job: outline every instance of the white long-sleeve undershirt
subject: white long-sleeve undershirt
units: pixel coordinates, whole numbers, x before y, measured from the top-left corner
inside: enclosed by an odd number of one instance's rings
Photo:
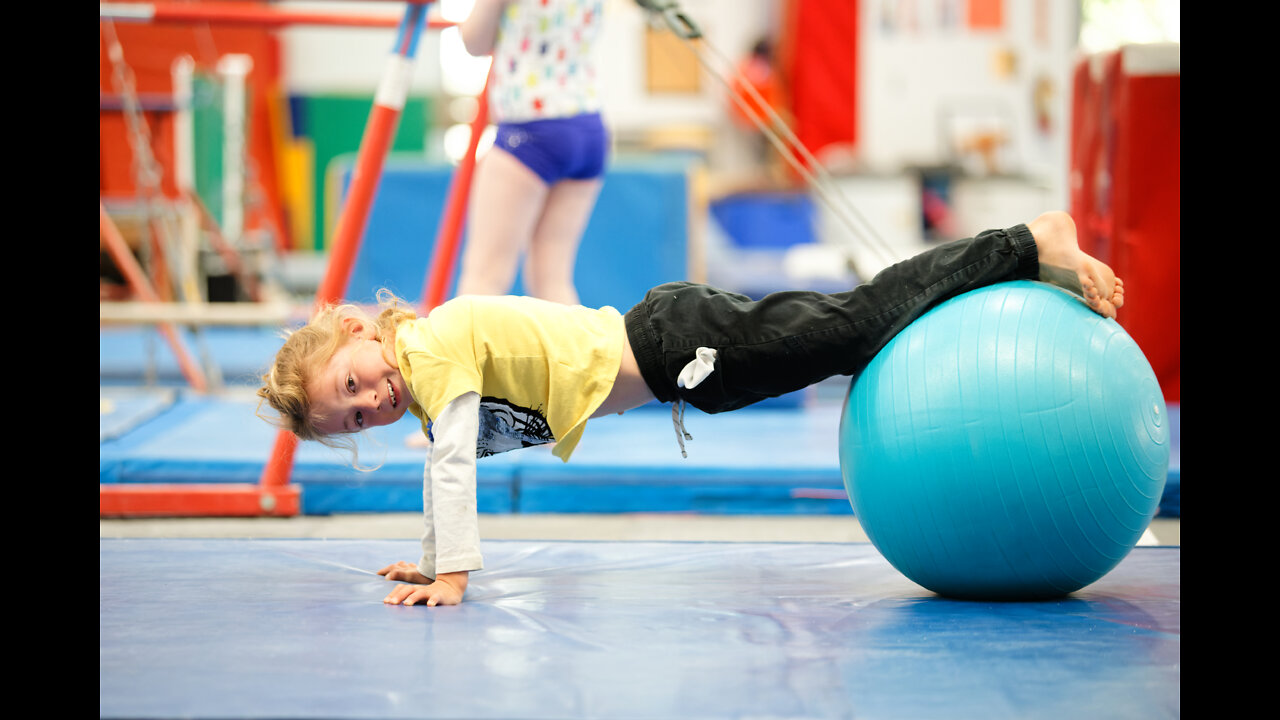
[[[424,528],[419,572],[433,580],[438,573],[479,570],[483,567],[477,515],[476,450],[479,421],[480,395],[469,391],[450,402],[432,424],[433,439],[424,468],[423,494]]]

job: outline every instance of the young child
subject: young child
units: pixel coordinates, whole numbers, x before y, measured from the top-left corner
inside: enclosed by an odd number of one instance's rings
[[[590,309],[523,297],[460,296],[419,317],[389,296],[376,318],[351,305],[329,307],[287,339],[258,393],[300,439],[350,445],[348,434],[395,422],[409,410],[432,441],[424,472],[422,556],[417,563],[399,562],[378,571],[389,579],[413,583],[394,587],[384,602],[433,605],[461,603],[470,572],[482,568],[476,511],[476,458],[521,447],[554,442],[553,454],[568,462],[590,418],[628,410],[654,400],[669,403],[683,452],[682,410],[685,402],[709,413],[724,412],[801,388],[833,375],[855,375],[901,330],[933,306],[961,293],[998,282],[1026,279],[1048,282],[1077,293],[1094,312],[1113,318],[1124,300],[1123,284],[1107,266],[1079,250],[1072,218],[1056,211],[1021,225],[942,245],[884,270],[872,280],[843,293],[779,292],[757,301],[699,284],[680,282],[658,286],[623,316],[612,308]]]

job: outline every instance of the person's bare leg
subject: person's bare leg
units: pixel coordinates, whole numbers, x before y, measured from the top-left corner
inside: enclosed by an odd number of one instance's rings
[[[1090,308],[1104,317],[1115,318],[1118,310],[1124,303],[1123,281],[1115,275],[1111,268],[1080,249],[1074,220],[1066,213],[1056,211],[1043,214],[1028,224],[1038,248],[1041,280],[1068,290],[1082,297]]]
[[[463,252],[456,294],[499,295],[511,292],[521,257],[528,247],[548,193],[548,186],[535,173],[513,156],[496,146],[487,152],[477,165],[469,204],[467,237]]]
[[[547,196],[543,212],[534,230],[526,261],[524,281],[528,294],[550,301],[572,305],[580,303],[574,282],[574,267],[582,235],[586,228],[603,182],[602,178],[582,181],[568,180],[553,184]]]

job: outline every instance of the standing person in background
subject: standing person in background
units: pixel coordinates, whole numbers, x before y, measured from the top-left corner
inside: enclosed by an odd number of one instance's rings
[[[600,112],[595,53],[602,21],[603,0],[477,0],[469,17],[459,26],[463,42],[470,55],[493,55],[489,95],[490,114],[498,128],[494,145],[478,163],[471,192],[467,238],[457,290],[458,295],[499,295],[511,292],[520,260],[524,258],[524,286],[527,295],[565,304],[579,304],[573,276],[578,246],[602,186],[609,140]]]

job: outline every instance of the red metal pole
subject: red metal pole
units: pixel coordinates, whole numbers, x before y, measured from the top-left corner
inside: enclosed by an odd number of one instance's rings
[[[340,300],[345,293],[352,269],[367,222],[387,152],[391,144],[407,94],[412,60],[423,23],[425,6],[409,4],[394,49],[394,62],[389,65],[376,94],[374,103],[358,153],[347,198],[340,215],[325,274],[316,296],[316,308]],[[262,486],[281,487],[288,484],[297,445],[297,438],[283,428],[278,433],[271,453],[259,482]]]
[[[376,193],[384,160],[394,139],[401,108],[374,104],[358,153],[344,206],[338,220],[324,277],[317,291],[316,307],[339,301],[345,293]]]
[[[478,98],[477,111],[471,123],[468,149],[461,161],[451,181],[444,214],[438,229],[432,260],[425,283],[421,306],[424,313],[443,303],[452,282],[466,214],[466,210],[476,159],[479,140],[488,122],[488,93],[492,72]]]
[[[100,19],[121,22],[144,22],[166,24],[212,24],[277,28],[293,25],[310,25],[360,27],[397,27],[401,21],[392,16],[309,10],[296,10],[264,4],[204,0],[200,2],[120,2],[100,4]],[[432,29],[453,26],[452,22],[433,20],[428,23]],[[409,4],[428,5],[432,0],[409,0]]]

